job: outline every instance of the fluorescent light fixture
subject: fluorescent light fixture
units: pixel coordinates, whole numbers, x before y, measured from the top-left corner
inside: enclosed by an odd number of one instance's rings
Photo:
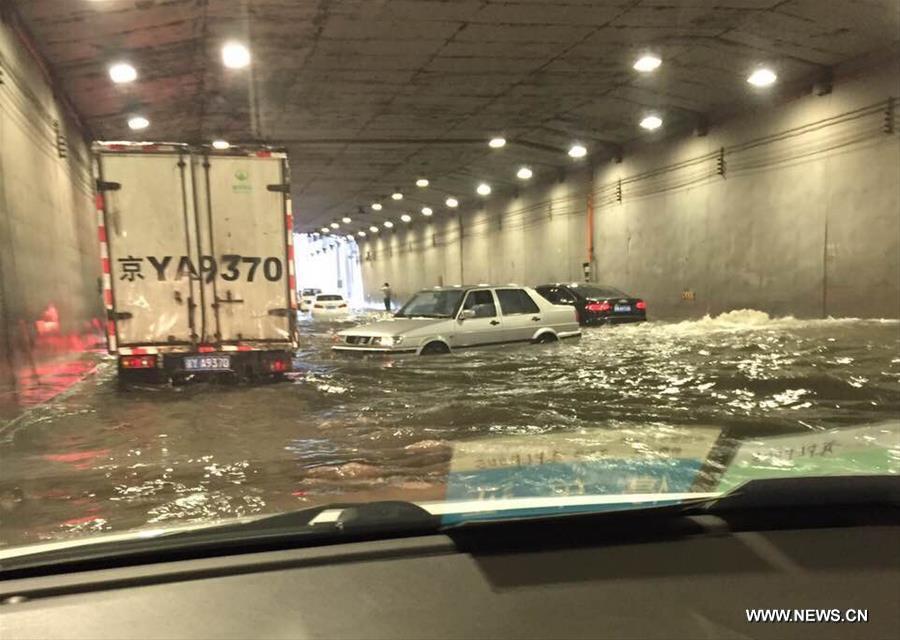
[[[445,201],[445,205],[450,208],[455,208],[459,206],[459,203],[457,199],[453,197],[448,197]]]
[[[430,207],[426,206],[421,208],[421,212],[423,215],[427,217],[432,215],[433,211]]]
[[[661,64],[661,59],[653,54],[645,54],[638,58],[633,65],[633,69],[640,72],[645,73],[651,72],[657,69]]]
[[[379,227],[373,225],[369,228],[372,233],[376,233],[376,235],[379,231]]]
[[[488,143],[491,148],[503,148],[506,144],[506,139],[502,137],[494,137]]]
[[[477,186],[476,191],[479,195],[484,196],[490,195],[492,190],[490,185],[486,183],[481,183]]]
[[[139,130],[146,129],[150,124],[148,119],[142,116],[131,116],[128,121],[128,127],[132,130]]]
[[[429,180],[425,178],[420,178],[416,180],[416,186],[422,188],[429,186]]]
[[[111,80],[115,83],[120,84],[132,82],[137,79],[137,71],[131,64],[120,62],[111,65],[108,70]]]
[[[330,229],[326,227],[322,227],[320,231],[324,234],[326,234],[330,233]]]
[[[346,224],[350,224],[352,221],[352,220],[349,216],[345,216],[342,218],[342,222]]]
[[[396,201],[402,200],[404,196],[401,192],[397,191],[397,192],[392,193],[391,198]]]
[[[214,140],[212,143],[212,147],[218,150],[226,150],[230,148],[230,143],[224,140]]]
[[[403,214],[402,213],[401,218],[402,221],[407,223],[411,221],[412,219],[412,217],[408,214]]]
[[[243,43],[231,41],[225,44],[222,49],[222,54],[223,64],[227,67],[233,69],[241,69],[247,67],[250,63],[251,56],[247,47]]]
[[[392,229],[394,225],[393,222],[392,222],[388,220],[383,223],[383,226],[390,229],[391,227]]]
[[[654,130],[659,128],[663,123],[662,119],[657,115],[652,114],[644,117],[639,123],[641,127],[647,130]]]
[[[336,222],[332,222],[329,226],[333,229],[338,229],[340,226],[340,224]]]
[[[756,69],[747,79],[747,82],[757,87],[765,87],[770,86],[776,82],[777,76],[773,70],[764,67]]]
[[[573,158],[584,158],[587,154],[587,149],[583,145],[577,144],[573,144],[568,151],[568,155]]]
[[[518,169],[516,176],[522,180],[527,180],[533,177],[533,171],[529,167],[523,166]]]
[[[366,237],[367,233],[363,230],[361,230],[356,234],[360,237]]]
[[[371,204],[371,206],[372,210],[377,211],[378,211],[382,210],[382,206],[380,203],[376,202]]]

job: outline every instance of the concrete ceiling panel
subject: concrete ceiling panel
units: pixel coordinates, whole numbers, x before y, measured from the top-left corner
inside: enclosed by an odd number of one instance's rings
[[[657,137],[686,128],[701,114],[727,113],[765,105],[765,97],[747,88],[746,73],[760,63],[775,67],[785,91],[808,85],[824,67],[897,44],[900,30],[896,0],[592,0],[134,0],[19,0],[12,2],[66,92],[96,137],[206,141],[213,136],[287,144],[291,156],[298,225],[312,229],[401,185],[409,192],[409,203],[426,202],[439,206],[448,191],[471,202],[476,179],[514,187],[513,168],[527,162],[546,174],[573,165],[563,150],[578,137],[599,153],[605,142],[627,143],[647,136],[635,124],[640,113],[653,108],[665,113],[666,125]],[[250,70],[224,70],[219,57],[221,44],[232,37],[248,43],[254,58]],[[114,87],[106,76],[109,62],[126,58],[140,70],[138,83]],[[660,54],[664,65],[650,76],[638,76],[630,65],[646,49]],[[126,129],[127,115],[137,110],[148,115],[152,127],[138,135]],[[497,152],[481,142],[501,132],[511,142]],[[425,171],[433,186],[417,192],[412,184]],[[399,216],[400,209],[386,207],[385,215]],[[394,145],[376,144],[381,139],[398,140]],[[331,144],[300,143],[328,139]]]

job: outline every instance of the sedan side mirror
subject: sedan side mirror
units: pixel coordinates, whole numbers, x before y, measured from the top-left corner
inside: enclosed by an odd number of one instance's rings
[[[476,317],[475,309],[463,309],[459,314],[458,319],[461,321],[467,319],[471,319]]]

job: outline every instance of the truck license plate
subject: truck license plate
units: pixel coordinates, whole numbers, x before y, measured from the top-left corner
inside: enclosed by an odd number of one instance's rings
[[[184,358],[184,369],[190,371],[225,371],[230,370],[230,356],[190,356]]]
[[[627,304],[617,304],[615,305],[614,306],[614,311],[618,313],[622,312],[629,313],[631,310],[631,306]]]

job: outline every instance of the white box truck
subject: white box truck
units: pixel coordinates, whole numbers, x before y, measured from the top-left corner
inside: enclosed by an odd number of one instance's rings
[[[292,238],[293,232],[286,156],[272,152],[220,153],[178,145],[118,144],[95,145],[97,204],[109,351],[116,355],[121,379],[176,381],[208,375],[244,378],[276,377],[290,370],[296,343],[296,301]]]

